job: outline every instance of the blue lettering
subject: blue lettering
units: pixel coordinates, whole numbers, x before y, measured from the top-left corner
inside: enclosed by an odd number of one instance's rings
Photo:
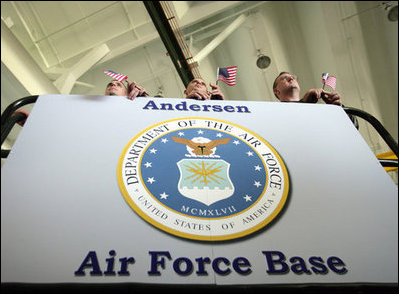
[[[267,266],[268,264],[268,269],[266,272],[270,274],[285,274],[289,272],[289,268],[287,264],[284,262],[286,259],[283,253],[278,251],[262,251],[262,253],[266,256]],[[280,268],[280,269],[275,268],[278,264]],[[273,257],[276,255],[277,259]]]
[[[113,257],[106,259],[107,265],[107,269],[104,273],[104,275],[116,275],[115,271],[113,270],[114,266],[114,257],[116,253],[115,250],[111,250],[110,252],[109,250],[109,255]]]
[[[243,106],[237,106],[237,112],[241,112],[250,113],[249,109],[247,108],[249,107]]]
[[[143,108],[144,109],[152,109],[157,110],[159,109],[156,105],[154,101],[150,100]]]
[[[305,261],[300,257],[293,257],[289,260],[292,264],[291,269],[294,273],[299,274],[305,273],[307,274],[311,274],[311,272],[307,269]],[[294,262],[297,262],[295,265]]]
[[[321,257],[313,256],[308,259],[309,264],[301,257],[295,256],[289,259],[289,263],[287,264],[285,255],[281,252],[277,251],[262,251],[266,258],[268,268],[266,272],[269,274],[285,274],[290,272],[290,270],[295,274],[313,274],[311,273],[317,274],[326,275],[330,268],[334,273],[341,274],[346,274],[348,270],[345,263],[338,257],[332,256],[327,259],[327,266],[324,261]]]
[[[148,272],[149,275],[161,275],[160,271],[158,271],[158,266],[160,266],[163,268],[161,269],[165,269],[165,258],[162,257],[159,261],[158,258],[158,256],[164,256],[171,260],[171,256],[169,252],[167,251],[150,251],[149,253],[151,256],[151,270],[149,271]]]
[[[128,257],[130,258],[123,257],[125,258],[120,258],[119,260],[121,263],[121,267],[119,272],[118,270],[118,275],[130,275],[129,270],[128,272],[127,267],[129,263],[133,264],[135,261],[133,257]]]
[[[217,274],[224,275],[228,275],[231,271],[229,267],[226,268],[228,269],[222,270],[219,266],[219,264],[222,262],[226,264],[226,265],[230,265],[230,261],[226,258],[222,257],[219,257],[213,260],[215,261],[212,262],[212,266],[214,270]]]
[[[176,110],[183,111],[188,111],[187,106],[186,104],[188,104],[184,101],[180,103],[175,106]]]
[[[200,111],[201,109],[201,107],[200,106],[196,104],[193,104],[189,106],[190,110],[195,111]]]
[[[92,271],[90,271],[90,275],[102,275],[102,272],[99,265],[96,253],[95,251],[90,251],[87,255],[86,257],[77,271],[74,272],[75,275],[80,276],[84,276],[85,274],[84,269],[88,268],[92,268]]]
[[[328,269],[327,268],[324,264],[324,260],[320,257],[310,257],[309,262],[314,267],[311,267],[312,271],[316,274],[322,274],[324,275],[328,273]]]
[[[213,111],[216,112],[222,112],[223,111],[220,105],[213,105],[212,108]]]
[[[209,257],[201,258],[203,257],[195,259],[197,262],[198,266],[198,270],[196,271],[197,275],[208,275],[208,273],[205,269],[205,263],[208,263],[208,265],[211,261]]]
[[[161,110],[174,110],[173,107],[173,105],[169,103],[161,103]]]
[[[234,112],[235,110],[233,109],[235,108],[229,105],[225,105],[223,109],[227,112]]]
[[[166,269],[167,260],[173,260],[173,269],[176,274],[183,276],[188,276],[192,274],[195,268],[195,273],[199,276],[204,276],[209,275],[205,265],[210,264],[215,274],[225,276],[230,274],[233,270],[240,275],[248,275],[252,273],[251,264],[247,258],[243,257],[236,257],[231,263],[229,259],[224,257],[218,257],[212,260],[208,257],[202,257],[196,258],[194,263],[189,257],[180,257],[174,260],[168,251],[148,251],[151,258],[150,268],[147,272],[149,276],[161,275],[161,271]],[[328,275],[329,269],[336,274],[345,275],[348,271],[347,267],[343,260],[335,256],[328,257],[325,262],[321,256],[311,256],[308,260],[298,256],[287,258],[284,253],[277,251],[262,251],[266,259],[266,273],[273,275],[282,275],[291,272],[297,275],[305,274],[309,275],[313,273],[317,275]],[[116,250],[109,250],[109,257],[105,259],[106,270],[102,272],[96,251],[89,251],[78,269],[74,272],[75,276],[86,276],[86,270],[90,270],[89,272],[90,276],[99,276],[104,275],[108,276],[123,275],[130,275],[127,265],[135,263],[134,257],[127,257],[119,258],[120,265],[120,270],[116,272],[115,267],[115,262]]]
[[[209,108],[211,108],[211,105],[203,105],[203,111],[209,112],[210,111]]]
[[[250,267],[251,267],[249,260],[243,257],[237,257],[233,262],[233,267],[236,272],[241,275],[249,275],[252,271]]]
[[[250,113],[250,112],[247,106],[218,105],[214,105],[206,104],[202,105],[201,102],[198,104],[193,104],[187,105],[187,101],[183,101],[180,103],[175,104],[173,103],[161,103],[157,105],[153,100],[149,100],[143,108],[145,110],[163,110],[172,111],[176,110],[181,111],[194,111],[199,112],[197,111],[211,112],[209,111],[217,112],[221,112],[225,111],[227,112]]]
[[[183,257],[176,259],[173,264],[173,268],[174,270],[177,274],[186,276],[191,274],[193,269],[193,264],[190,259]],[[182,264],[185,263],[186,265],[184,270],[181,269],[181,264]]]
[[[338,274],[345,274],[349,271],[345,268],[345,264],[340,258],[336,257],[333,256],[333,257],[328,258],[327,263],[328,267],[334,272]],[[337,266],[342,267],[344,268],[337,268]]]

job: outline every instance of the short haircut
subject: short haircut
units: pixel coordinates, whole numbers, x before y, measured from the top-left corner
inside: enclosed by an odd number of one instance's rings
[[[275,79],[273,85],[273,91],[277,86],[277,80],[281,75],[286,74],[291,74],[288,72],[280,72],[279,74]]]
[[[199,80],[197,79],[204,81],[206,83],[204,79],[201,77],[197,77],[193,78],[192,80],[190,80],[189,84],[193,82],[195,80]]]
[[[273,92],[276,98],[280,100],[280,99],[274,92],[274,90],[277,86],[277,80],[281,75],[286,74],[291,74],[288,72],[280,72],[279,74],[275,79],[273,85]]]

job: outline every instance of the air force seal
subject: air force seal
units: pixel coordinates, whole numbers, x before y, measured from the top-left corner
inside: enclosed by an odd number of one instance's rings
[[[209,241],[228,240],[246,236],[264,227],[277,217],[286,202],[289,189],[289,180],[286,168],[278,153],[262,138],[248,130],[235,124],[215,119],[194,117],[177,119],[161,122],[148,128],[137,135],[129,142],[123,151],[118,164],[118,182],[124,198],[136,213],[157,228],[177,236],[191,239]]]

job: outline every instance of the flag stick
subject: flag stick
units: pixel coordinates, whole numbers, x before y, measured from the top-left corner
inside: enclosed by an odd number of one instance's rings
[[[219,70],[219,66],[217,69],[216,81],[216,85],[218,85],[218,78]]]
[[[129,80],[125,79],[126,83],[126,90],[129,91],[129,86],[128,81]],[[123,84],[123,81],[122,82]]]
[[[322,85],[323,84],[322,88],[324,91],[325,84],[327,79],[329,75],[328,73],[322,73],[322,77],[323,79],[324,77],[324,81],[322,78]]]

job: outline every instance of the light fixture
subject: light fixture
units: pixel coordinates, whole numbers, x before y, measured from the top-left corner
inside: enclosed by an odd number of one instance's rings
[[[389,1],[385,2],[382,2],[381,5],[387,13],[387,16],[388,20],[393,22],[398,21],[398,8],[397,1]]]
[[[391,8],[390,9],[388,12],[388,20],[394,22],[394,21],[398,21],[398,5],[396,5]]]
[[[271,63],[271,59],[269,57],[262,54],[259,54],[257,59],[256,64],[258,68],[263,69],[267,68],[270,64]]]

